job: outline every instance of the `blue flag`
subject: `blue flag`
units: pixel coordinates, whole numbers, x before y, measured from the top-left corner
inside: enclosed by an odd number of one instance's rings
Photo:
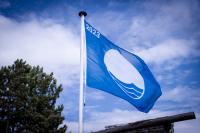
[[[144,112],[148,112],[153,106],[156,100],[160,97],[162,93],[159,85],[152,74],[147,66],[142,59],[135,55],[117,46],[110,41],[106,38],[98,31],[85,21],[86,45],[87,64],[86,81],[87,86],[98,89],[104,91],[121,98],[127,101],[137,108],[140,111]]]

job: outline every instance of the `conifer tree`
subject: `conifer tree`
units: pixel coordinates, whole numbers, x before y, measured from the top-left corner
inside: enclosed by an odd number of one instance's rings
[[[60,126],[65,118],[60,114],[63,110],[63,105],[56,105],[56,100],[59,96],[59,95],[62,90],[62,86],[57,84],[56,80],[53,76],[53,73],[49,74],[46,74],[41,67],[37,66],[38,67],[33,67],[28,64],[22,60],[16,60],[13,65],[1,67],[0,72],[0,132],[11,133],[64,133],[68,127],[65,125]]]

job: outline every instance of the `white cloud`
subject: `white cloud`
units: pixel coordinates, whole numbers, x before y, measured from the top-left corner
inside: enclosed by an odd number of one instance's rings
[[[165,90],[167,89],[164,90],[162,95],[160,99],[161,100],[167,101],[182,102],[183,104],[187,104],[189,103],[193,104],[191,105],[192,107],[194,103],[195,104],[199,103],[200,101],[200,96],[199,91],[198,89],[190,88],[186,86],[178,86],[173,89],[169,89]]]
[[[180,59],[184,59],[193,56],[199,56],[199,54],[198,50],[197,50],[195,45],[190,42],[185,40],[175,39],[169,39],[171,40],[167,40],[157,45],[145,50],[138,52],[137,54],[143,59],[147,62],[150,63],[154,63],[159,65],[167,62],[171,62],[171,64],[170,66],[172,67],[171,65],[175,65],[175,66],[180,63],[179,60]]]
[[[101,100],[105,98],[103,94],[103,92],[99,91],[87,91],[86,95],[87,99],[94,100]]]
[[[172,1],[167,4],[165,4],[161,2],[148,2],[148,1],[143,3],[144,8],[146,12],[142,12],[137,14],[137,15],[132,18],[132,23],[123,37],[122,35],[123,40],[127,42],[129,44],[135,45],[136,44],[141,44],[149,47],[150,46],[154,45],[154,42],[163,41],[168,40],[175,37],[181,38],[182,36],[186,34],[188,35],[191,31],[187,30],[190,29],[194,27],[197,22],[195,16],[194,18],[193,13],[198,13],[198,2],[196,1],[191,2],[183,1],[176,2]],[[126,36],[130,36],[128,40]],[[186,37],[190,39],[191,36]],[[194,34],[195,31],[194,30],[192,34]],[[135,38],[132,37],[134,34]]]
[[[14,20],[7,18],[3,16],[0,16],[0,65],[8,65],[13,63],[17,58],[21,58],[25,60],[32,65],[38,65],[43,66],[45,71],[49,72],[53,71],[63,84],[72,84],[71,80],[66,80],[67,75],[74,74],[78,74],[79,68],[78,69],[79,61],[79,39],[78,35],[74,33],[73,29],[69,28],[69,27],[54,23],[52,21],[48,20],[39,21],[39,20],[32,18],[31,20],[24,22],[18,22]]]
[[[68,128],[67,129],[67,133],[72,133],[70,132],[74,133],[78,133],[78,122],[66,121],[65,123],[67,124]]]

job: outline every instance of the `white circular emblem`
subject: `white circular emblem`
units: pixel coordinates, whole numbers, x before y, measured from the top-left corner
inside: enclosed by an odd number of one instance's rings
[[[143,78],[136,68],[125,58],[116,50],[112,49],[106,52],[104,56],[104,62],[109,73],[112,78],[116,83],[125,93],[125,94],[134,99],[139,99],[143,96],[145,89],[144,81]]]

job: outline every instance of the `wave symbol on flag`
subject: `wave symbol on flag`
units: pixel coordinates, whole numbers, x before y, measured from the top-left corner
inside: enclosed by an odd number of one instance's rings
[[[106,52],[104,56],[104,62],[110,75],[115,82],[122,90],[125,94],[134,99],[140,99],[144,95],[145,89],[144,80],[143,78],[136,68],[125,58],[116,50],[112,49]]]

